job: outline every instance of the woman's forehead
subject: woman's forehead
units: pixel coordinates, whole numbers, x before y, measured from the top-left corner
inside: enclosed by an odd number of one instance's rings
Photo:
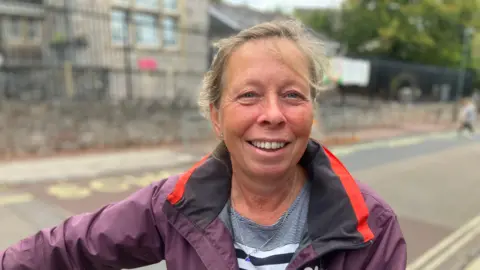
[[[252,58],[258,58],[262,57],[275,58],[279,59],[279,60],[288,58],[306,60],[304,55],[295,42],[285,38],[268,38],[264,39],[253,40],[246,42],[233,51],[231,57]]]
[[[241,77],[258,77],[269,74],[267,68],[275,68],[271,72],[282,70],[300,78],[308,77],[309,69],[307,60],[303,52],[297,46],[294,42],[287,39],[273,38],[257,40],[247,42],[235,50],[231,56],[226,67],[226,74],[229,79],[241,79]]]

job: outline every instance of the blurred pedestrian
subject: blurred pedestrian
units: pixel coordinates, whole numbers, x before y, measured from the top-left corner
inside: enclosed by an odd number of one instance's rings
[[[325,62],[323,51],[318,50],[315,42],[302,25],[294,21],[261,23],[219,43],[219,50],[210,69],[205,76],[199,104],[205,114],[211,121],[220,142],[216,149],[188,171],[143,188],[124,200],[104,207],[95,212],[74,216],[56,227],[43,230],[0,253],[0,270],[50,269],[111,269],[134,268],[165,261],[169,270],[244,269],[353,269],[384,269],[403,270],[406,266],[406,245],[395,213],[377,194],[363,184],[356,181],[338,159],[318,142],[310,139],[316,93],[323,77]]]
[[[461,100],[461,105],[459,117],[459,126],[457,130],[458,135],[462,135],[465,130],[469,131],[470,138],[475,132],[474,125],[476,118],[477,114],[477,110],[475,105],[472,100],[468,98],[465,98]]]

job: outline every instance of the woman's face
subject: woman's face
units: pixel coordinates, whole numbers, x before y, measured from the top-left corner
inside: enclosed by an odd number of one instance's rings
[[[310,87],[307,79],[309,70],[307,61],[304,55],[293,42],[286,39],[271,38],[262,40],[249,41],[235,50],[229,59],[225,72],[222,97],[218,110],[211,106],[211,118],[218,136],[222,134],[225,143],[231,155],[232,165],[235,170],[242,170],[245,174],[253,176],[280,176],[296,165],[304,152],[310,135],[313,118],[313,106],[310,96]]]

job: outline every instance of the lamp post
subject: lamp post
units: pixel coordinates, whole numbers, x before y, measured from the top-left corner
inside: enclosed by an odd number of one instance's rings
[[[131,60],[131,55],[132,49],[130,27],[132,18],[131,17],[131,9],[126,9],[125,14],[124,29],[123,29],[125,37],[124,44],[124,56],[125,74],[126,94],[127,100],[132,100],[133,96],[133,91],[132,72],[133,72]]]
[[[475,32],[475,29],[471,27],[468,27],[463,30],[462,43],[462,56],[457,83],[457,87],[454,99],[453,110],[452,114],[453,122],[457,121],[459,100],[462,98],[463,94],[465,79],[467,61],[468,57],[468,53],[472,36]]]

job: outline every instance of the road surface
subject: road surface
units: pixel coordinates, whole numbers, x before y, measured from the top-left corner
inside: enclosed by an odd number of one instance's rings
[[[357,179],[368,184],[382,196],[394,209],[398,215],[408,246],[408,260],[410,270],[425,269],[458,269],[473,270],[480,269],[480,262],[475,260],[480,253],[480,198],[479,194],[480,178],[476,170],[480,165],[480,137],[472,139],[457,138],[451,133],[437,134],[399,138],[333,149]],[[107,203],[120,200],[135,190],[167,175],[182,171],[187,168],[180,167],[163,171],[139,173],[130,175],[121,175],[100,179],[90,179],[67,181],[43,181],[39,183],[11,185],[0,187],[0,223],[6,225],[0,232],[0,250],[40,228],[53,225],[69,215],[93,210]],[[164,269],[164,266],[156,267],[151,269]]]

